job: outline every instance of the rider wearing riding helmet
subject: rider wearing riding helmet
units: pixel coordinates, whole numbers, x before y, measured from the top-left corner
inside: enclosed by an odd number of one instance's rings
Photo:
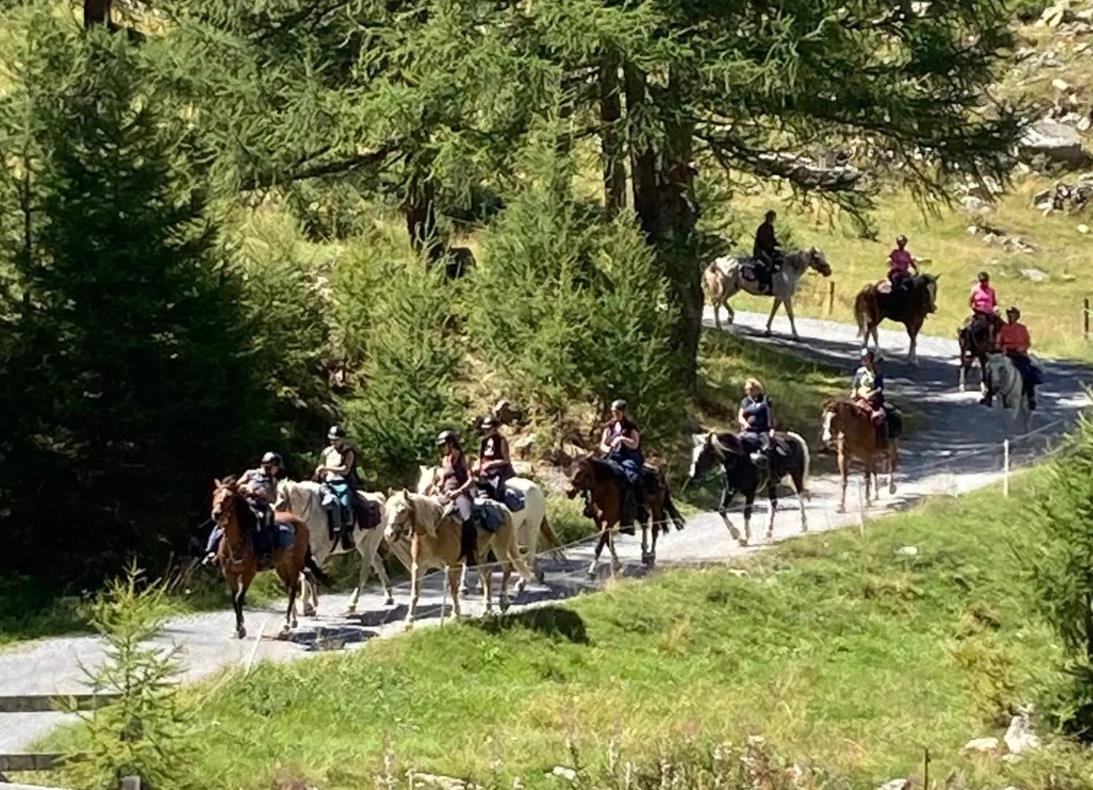
[[[257,517],[257,524],[260,529],[273,523],[274,518],[272,504],[276,496],[276,487],[283,465],[282,457],[277,452],[267,452],[261,457],[260,466],[245,471],[237,480],[237,490],[246,500]],[[206,547],[205,563],[211,563],[215,558],[219,543],[222,537],[222,530],[217,524],[211,532]]]
[[[356,450],[347,442],[345,429],[339,425],[334,425],[328,431],[327,438],[329,443],[320,456],[320,462],[315,471],[315,476],[325,487],[337,505],[330,508],[332,529],[337,534],[342,533],[347,527],[351,530],[353,526],[356,474]]]
[[[739,439],[745,451],[749,453],[751,461],[757,466],[764,467],[769,461],[767,453],[774,435],[774,419],[771,401],[764,393],[761,382],[753,377],[746,381],[744,390],[745,394],[739,405],[737,418],[741,429]]]
[[[852,379],[851,390],[851,399],[869,411],[873,423],[878,426],[883,425],[886,417],[884,391],[884,380],[877,367],[877,361],[873,352],[868,349],[862,349],[860,356],[860,364]]]
[[[906,248],[908,241],[907,236],[900,234],[896,240],[896,248],[890,252],[888,278],[894,290],[909,284],[912,273],[917,274],[918,270],[917,263],[911,253]]]
[[[644,458],[640,448],[641,436],[638,427],[630,418],[628,402],[617,398],[611,405],[612,418],[604,428],[601,437],[600,448],[606,462],[613,468],[623,485],[623,495],[621,523],[626,526],[632,523],[635,518],[641,520],[644,495],[643,486]]]
[[[1030,410],[1036,410],[1035,388],[1040,382],[1040,374],[1028,354],[1031,346],[1031,338],[1027,328],[1020,320],[1021,312],[1015,305],[1006,310],[1007,322],[999,331],[996,340],[997,348],[1011,359],[1021,375]],[[991,398],[989,392],[981,401],[986,405],[991,406]]]
[[[480,444],[479,459],[476,466],[478,478],[478,486],[489,498],[499,502],[504,502],[504,482],[516,475],[510,459],[509,445],[507,439],[500,433],[500,421],[491,415],[485,418],[481,423],[482,429],[486,432]]]
[[[472,494],[475,482],[469,472],[465,456],[457,434],[450,430],[444,430],[437,437],[436,444],[442,454],[438,487],[439,491],[438,498],[445,507],[445,516],[450,515],[461,524],[469,522],[473,513],[473,503]]]

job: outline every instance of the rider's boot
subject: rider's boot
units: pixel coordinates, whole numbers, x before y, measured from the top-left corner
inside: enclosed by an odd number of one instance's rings
[[[637,515],[637,503],[635,493],[632,486],[624,485],[620,518],[620,526],[628,527],[632,525],[636,519]]]
[[[1035,393],[1035,389],[1036,385],[1030,384],[1028,387],[1027,394],[1029,410],[1034,412],[1037,408],[1037,403]]]

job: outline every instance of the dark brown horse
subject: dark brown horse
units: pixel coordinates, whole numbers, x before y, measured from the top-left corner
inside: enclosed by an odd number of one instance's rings
[[[971,318],[957,332],[960,355],[959,391],[965,391],[967,374],[974,362],[979,361],[981,391],[986,395],[987,383],[987,366],[990,355],[995,352],[995,338],[1002,325],[1002,320],[996,315],[976,315]]]
[[[241,639],[246,636],[243,613],[246,591],[261,568],[253,540],[259,521],[237,488],[235,478],[214,481],[211,517],[224,532],[216,555],[231,594],[236,617],[236,636]],[[272,566],[281,580],[289,599],[282,634],[286,634],[297,625],[295,602],[300,590],[300,579],[305,566],[320,580],[328,579],[311,559],[309,548],[309,532],[304,522],[290,513],[275,513],[275,523],[272,529],[278,529],[280,525],[290,526],[293,531],[292,545],[285,547],[274,547],[272,554]]]
[[[936,311],[937,285],[940,275],[921,274],[911,278],[908,286],[901,289],[891,289],[887,281],[868,285],[861,290],[855,299],[854,310],[855,319],[866,347],[872,335],[874,348],[880,348],[877,329],[882,320],[887,319],[903,323],[910,339],[909,362],[917,365],[917,336],[927,316]]]
[[[825,444],[834,444],[837,451],[838,467],[841,479],[841,497],[837,512],[845,512],[850,462],[855,459],[862,461],[865,469],[865,506],[871,503],[871,486],[875,481],[878,457],[887,459],[889,493],[895,493],[894,473],[899,464],[897,439],[895,435],[883,442],[868,411],[857,403],[845,399],[827,400],[822,406],[823,432],[822,438]]]
[[[565,491],[570,499],[583,492],[588,495],[589,509],[585,512],[591,516],[600,535],[588,573],[593,577],[604,546],[608,547],[612,563],[612,574],[622,568],[613,543],[613,533],[621,521],[623,498],[622,484],[611,465],[604,461],[589,456],[575,460],[570,469]],[[644,471],[644,489],[647,518],[641,523],[642,535],[642,562],[649,566],[655,565],[657,537],[662,532],[667,533],[669,523],[682,530],[686,522],[672,501],[667,483],[660,471],[647,466]],[[650,530],[652,535],[650,548]]]

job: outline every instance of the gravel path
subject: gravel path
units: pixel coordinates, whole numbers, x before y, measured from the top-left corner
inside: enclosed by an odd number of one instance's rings
[[[926,495],[956,495],[990,484],[1001,477],[1003,432],[998,414],[976,404],[978,393],[957,393],[956,342],[936,337],[919,338],[920,365],[913,369],[903,361],[908,347],[904,333],[881,331],[889,391],[898,399],[913,403],[921,418],[918,430],[903,446],[899,491],[893,496],[884,495],[868,515],[904,508]],[[251,609],[246,616],[250,637],[242,642],[230,637],[234,622],[230,610],[181,617],[172,621],[161,639],[183,646],[187,680],[197,680],[228,666],[246,669],[261,660],[296,660],[334,649],[357,649],[369,640],[401,634],[406,595],[404,589],[396,592],[397,607],[385,607],[379,594],[362,595],[358,616],[342,616],[348,595],[324,595],[319,618],[303,618],[294,641],[270,639],[281,623],[278,610]],[[0,651],[0,695],[82,691],[82,666],[93,666],[103,657],[100,643],[92,636],[36,640]],[[1093,382],[1093,369],[1071,363],[1051,363],[1029,437],[1012,442],[1013,463],[1026,465],[1050,451],[1087,403],[1084,387]],[[803,341],[795,343],[780,335],[765,340],[758,332],[766,316],[738,312],[736,332],[846,369],[849,380],[860,344],[852,326],[807,318],[796,321]],[[689,519],[687,529],[664,537],[658,548],[660,566],[720,562],[762,547],[741,548],[731,538],[717,514],[700,514]],[[538,605],[595,589],[604,577],[590,582],[585,573],[592,553],[589,546],[579,546],[568,551],[566,561],[545,560],[546,585],[529,585],[516,608]],[[846,514],[836,514],[837,480],[815,462],[807,514],[812,532],[858,524],[863,515],[853,480]],[[64,718],[57,714],[6,714],[0,732],[0,752],[24,750]],[[438,625],[441,600],[439,579],[434,576],[421,595],[418,628]],[[796,499],[783,500],[775,526],[775,541],[799,535]],[[643,575],[637,538],[622,537],[617,544],[625,575]],[[753,522],[753,535],[762,537],[767,519],[766,505],[760,500]],[[464,608],[477,615],[482,607],[474,595]],[[775,321],[775,332],[788,331],[788,322],[782,317]]]

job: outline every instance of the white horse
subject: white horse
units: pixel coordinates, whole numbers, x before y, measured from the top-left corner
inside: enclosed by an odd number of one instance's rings
[[[715,259],[703,272],[703,286],[714,309],[716,327],[721,330],[719,313],[721,306],[727,310],[729,324],[733,322],[735,314],[728,302],[737,292],[744,291],[753,295],[774,297],[774,304],[767,322],[765,335],[770,336],[772,323],[780,305],[784,304],[791,326],[793,338],[798,339],[792,303],[802,277],[808,268],[813,269],[825,277],[830,276],[832,270],[821,251],[814,247],[807,250],[796,250],[785,253],[780,270],[771,277],[770,293],[761,293],[760,284],[752,275],[756,262],[753,258],[725,256]]]
[[[539,540],[542,535],[555,546],[559,545],[547,518],[545,495],[541,487],[530,479],[514,477],[505,481],[504,485],[522,493],[526,505],[522,510],[512,513],[518,547],[538,582],[542,583],[544,575],[537,561]],[[420,472],[416,493],[423,495],[435,495],[439,468],[435,466],[422,466],[418,467]],[[465,568],[462,589],[466,589]]]
[[[277,500],[275,508],[287,510],[305,522],[309,531],[311,552],[316,563],[322,565],[329,556],[347,553],[340,540],[331,541],[326,512],[322,506],[322,493],[320,484],[312,482],[298,482],[283,480],[277,485]],[[358,582],[347,608],[347,613],[355,613],[360,595],[369,579],[370,572],[374,570],[384,589],[386,606],[393,605],[394,601],[390,580],[378,553],[378,549],[385,536],[382,523],[370,529],[356,528],[354,532],[354,546],[360,557],[360,570]],[[314,616],[318,606],[318,596],[316,586],[305,579],[302,598],[305,616]],[[385,502],[385,496],[379,493],[357,492],[362,499],[379,507],[381,515]]]
[[[984,382],[986,393],[991,397],[1000,401],[1006,435],[1011,436],[1016,425],[1020,434],[1026,434],[1029,429],[1031,414],[1028,404],[1028,399],[1024,392],[1024,382],[1016,366],[1004,352],[989,355],[984,373]]]

